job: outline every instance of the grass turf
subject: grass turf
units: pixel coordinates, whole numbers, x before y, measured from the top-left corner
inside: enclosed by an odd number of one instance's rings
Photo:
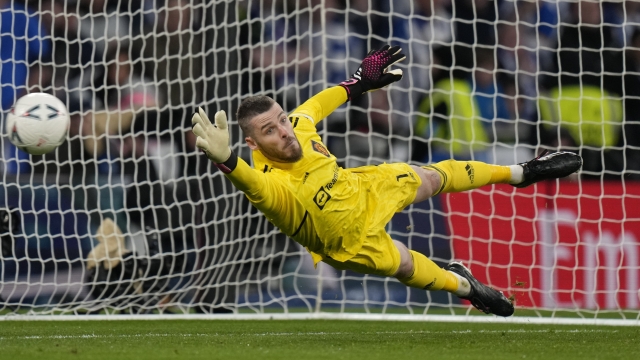
[[[466,359],[640,359],[640,328],[631,327],[441,323],[313,320],[293,321],[160,320],[156,321],[68,321],[56,322],[34,321],[0,321],[0,359],[169,359],[173,358],[206,359],[333,359]]]

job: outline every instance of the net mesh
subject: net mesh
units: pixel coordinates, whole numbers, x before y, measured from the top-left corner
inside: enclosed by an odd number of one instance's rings
[[[388,44],[401,45],[408,58],[400,65],[404,78],[389,89],[372,92],[335,111],[318,129],[326,145],[344,167],[394,162],[431,163],[451,158],[511,165],[528,160],[544,149],[580,152],[585,168],[567,181],[549,182],[521,190],[502,185],[435,198],[399,212],[387,227],[391,236],[443,265],[452,260],[463,260],[480,280],[515,297],[518,312],[540,316],[615,313],[625,318],[638,318],[640,207],[640,133],[637,115],[640,110],[640,1],[476,1],[460,0],[394,1],[280,0],[216,1],[0,0],[3,119],[17,98],[29,92],[48,91],[63,100],[72,114],[68,140],[54,152],[41,156],[27,156],[2,137],[0,203],[3,207],[0,312],[37,314],[84,313],[185,313],[266,312],[471,313],[469,305],[446,293],[411,290],[396,280],[335,270],[321,263],[316,270],[306,251],[271,225],[196,148],[189,119],[199,105],[209,114],[221,109],[229,113],[233,151],[249,161],[250,155],[234,115],[240,101],[249,94],[270,95],[289,112],[314,94],[349,77],[369,50]]]

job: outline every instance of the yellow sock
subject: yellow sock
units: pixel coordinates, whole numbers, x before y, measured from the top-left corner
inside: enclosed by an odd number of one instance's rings
[[[437,171],[440,175],[442,182],[440,189],[434,195],[441,193],[459,192],[474,189],[488,184],[507,183],[511,180],[511,169],[507,166],[492,165],[477,161],[467,161],[445,160],[432,165],[424,166],[425,168]]]
[[[441,268],[431,260],[424,255],[415,251],[409,250],[413,260],[414,269],[413,273],[409,278],[399,279],[402,283],[408,286],[428,290],[439,290],[443,289],[451,292],[457,290],[458,286],[458,279],[451,273]]]

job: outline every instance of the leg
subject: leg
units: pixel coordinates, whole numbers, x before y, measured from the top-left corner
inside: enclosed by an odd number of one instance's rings
[[[373,234],[366,239],[357,255],[346,261],[340,262],[328,257],[324,257],[323,261],[339,270],[350,270],[365,274],[371,274],[396,277],[399,281],[408,286],[415,288],[434,291],[443,290],[450,292],[459,297],[470,300],[474,306],[482,311],[502,316],[510,316],[513,312],[513,304],[500,292],[490,288],[476,280],[466,268],[458,263],[451,263],[444,269],[439,266],[422,254],[408,249],[400,242],[392,240],[382,227],[377,233]]]
[[[428,290],[443,290],[451,292],[457,295],[467,295],[469,288],[467,283],[458,276],[451,272],[444,270],[424,255],[415,251],[409,250],[403,243],[394,240],[393,242],[400,254],[400,264],[397,270],[393,276],[408,286]]]
[[[422,183],[417,192],[414,202],[415,203],[425,200],[440,193],[457,192],[474,189],[482,186],[499,183],[509,183],[513,181],[512,171],[512,167],[504,166],[492,165],[476,161],[464,161],[446,160],[433,165],[423,167],[411,166],[421,179]],[[515,164],[515,167],[521,167]]]
[[[396,272],[393,276],[397,278],[407,278],[412,275],[414,270],[413,261],[412,257],[408,248],[402,243],[398,241],[394,240],[393,242],[400,254],[400,265]]]
[[[519,188],[528,186],[542,180],[562,178],[579,170],[582,165],[582,159],[578,155],[568,152],[559,152],[550,154],[543,154],[534,159],[522,164],[508,166],[492,165],[477,161],[460,161],[450,160],[442,161],[436,164],[423,167],[411,166],[421,179],[422,183],[418,189],[413,203],[423,201],[437,194],[470,190],[487,185],[502,183],[507,183]]]
[[[450,292],[459,297],[470,301],[474,307],[486,313],[502,316],[511,316],[514,312],[514,307],[510,300],[505,297],[503,293],[487,286],[477,280],[465,266],[457,262],[452,262],[443,269],[438,266],[425,256],[417,252],[408,250],[401,242],[393,241],[400,253],[401,262],[394,276],[407,286],[429,290],[444,290]]]

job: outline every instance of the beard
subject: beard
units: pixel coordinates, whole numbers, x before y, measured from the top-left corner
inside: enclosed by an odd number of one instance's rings
[[[286,150],[290,150],[289,152],[282,150],[276,150],[266,147],[260,147],[260,151],[269,159],[277,162],[286,163],[294,163],[298,161],[302,158],[302,149],[298,140],[294,137],[291,144],[284,149]],[[295,150],[291,151],[291,147],[295,144],[297,146]]]

